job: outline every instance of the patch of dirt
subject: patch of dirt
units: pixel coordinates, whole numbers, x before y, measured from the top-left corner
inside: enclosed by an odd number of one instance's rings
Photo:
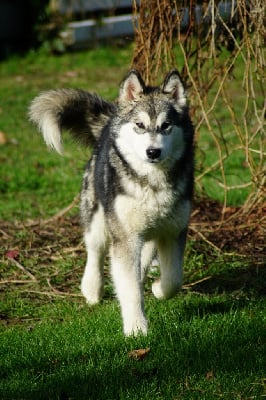
[[[1,266],[0,289],[0,297],[4,298],[7,292],[19,289],[20,295],[41,302],[46,298],[73,296],[80,297],[79,283],[86,257],[84,245],[82,239],[82,231],[80,225],[79,216],[69,216],[69,208],[66,213],[61,213],[48,220],[21,222],[0,222],[0,243],[2,250],[0,258]],[[239,208],[227,208],[222,216],[222,206],[213,200],[195,201],[189,232],[189,239],[193,241],[193,247],[200,254],[205,254],[209,260],[217,258],[217,253],[230,258],[241,257],[249,267],[236,276],[231,276],[229,280],[225,277],[210,277],[219,281],[219,286],[229,290],[244,285],[252,279],[260,279],[265,272],[265,227],[266,209],[265,205],[249,214],[243,214]],[[218,285],[210,285],[212,281],[208,278],[196,286],[197,291],[211,292],[211,288]],[[260,283],[257,293],[262,293],[263,283]],[[260,269],[259,278],[255,273]]]
[[[255,264],[265,265],[266,259],[265,234],[266,230],[266,203],[262,204],[260,208],[253,210],[249,213],[244,213],[241,208],[233,207],[227,207],[224,212],[222,206],[217,202],[210,200],[196,201],[192,215],[190,227],[190,236],[195,239],[200,239],[204,241],[215,249],[224,253],[234,253],[249,259],[249,261]]]

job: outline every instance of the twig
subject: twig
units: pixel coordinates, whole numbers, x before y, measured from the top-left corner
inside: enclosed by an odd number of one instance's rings
[[[2,233],[2,235],[6,238],[10,238],[10,234],[9,236],[4,230],[0,229],[0,233]]]
[[[47,278],[46,280],[49,287],[52,291],[52,292],[57,294],[61,294],[60,291],[53,287],[50,281],[50,278]]]
[[[17,268],[18,268],[25,274],[33,281],[37,282],[37,281],[36,277],[27,270],[26,269],[25,267],[21,265],[18,261],[13,258],[9,258],[9,260],[15,264]]]
[[[192,226],[190,226],[191,231],[192,230],[202,238],[206,243],[212,247],[219,253],[221,253],[221,249],[216,246],[215,244],[210,241],[200,232],[194,227]]]
[[[62,217],[67,213],[73,208],[77,205],[80,196],[76,195],[73,200],[68,206],[61,210],[56,214],[50,218],[47,219],[43,221],[43,224],[47,224]]]
[[[4,284],[25,284],[29,283],[29,280],[15,280],[11,279],[13,280],[2,280],[1,279],[0,284],[6,285]]]
[[[45,219],[31,220],[26,223],[23,223],[23,226],[26,227],[32,227],[37,225],[42,226],[50,223],[56,220],[61,218],[66,214],[73,208],[77,205],[79,199],[79,195],[78,195],[76,196],[75,196],[72,202],[67,206],[51,217],[47,219]]]
[[[66,292],[59,292],[59,291],[55,293],[56,292],[42,291],[31,290],[27,290],[23,292],[25,292],[30,293],[47,296],[58,297],[81,297],[79,298],[83,297],[82,294],[77,294]]]
[[[214,277],[212,276],[209,276],[205,277],[201,279],[196,281],[189,284],[184,285],[183,284],[182,289],[188,289],[198,284],[208,280]]]
[[[78,246],[72,247],[70,247],[62,249],[62,253],[70,253],[84,250],[84,246],[82,241]]]

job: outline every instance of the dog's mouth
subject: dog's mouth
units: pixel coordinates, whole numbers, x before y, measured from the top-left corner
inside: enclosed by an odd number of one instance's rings
[[[149,157],[146,161],[151,164],[158,164],[162,161],[159,159],[149,159]]]

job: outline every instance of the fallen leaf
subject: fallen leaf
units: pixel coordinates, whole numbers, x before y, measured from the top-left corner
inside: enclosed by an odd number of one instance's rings
[[[12,259],[16,259],[19,255],[19,251],[17,250],[9,250],[8,252],[7,250],[6,257]]]
[[[6,134],[2,131],[0,131],[0,145],[6,144],[8,140],[7,141],[7,137]]]
[[[15,80],[18,82],[23,82],[25,80],[24,76],[20,75],[19,75],[15,77]]]
[[[214,379],[214,372],[213,371],[209,371],[208,373],[207,371],[206,378],[207,380],[211,380]]]
[[[134,359],[137,360],[141,360],[145,358],[149,353],[150,352],[150,348],[145,348],[147,349],[136,349],[129,352],[128,355],[129,357]]]
[[[78,75],[77,71],[71,70],[67,71],[65,73],[66,76],[71,78],[72,77],[76,77]]]

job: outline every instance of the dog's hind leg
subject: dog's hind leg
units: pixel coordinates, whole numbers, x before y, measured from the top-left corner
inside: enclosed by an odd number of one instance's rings
[[[173,297],[180,289],[182,285],[183,273],[183,268],[182,268],[186,238],[186,229],[179,234],[178,239],[172,238],[167,238],[158,241],[158,250],[161,274],[161,278],[153,283],[152,288],[153,294],[159,299],[165,299]]]
[[[112,273],[118,299],[120,303],[123,323],[124,334],[127,336],[141,334],[147,335],[147,321],[144,312],[144,306],[143,291],[141,279],[141,268],[140,264],[141,252],[141,247],[134,239],[130,239],[128,244],[126,240],[113,243],[111,250],[112,266]]]
[[[105,229],[103,212],[100,207],[93,217],[89,228],[85,231],[84,238],[87,251],[87,260],[81,284],[81,291],[89,304],[95,304],[100,301],[104,293],[104,270],[103,272],[106,244],[106,236]]]

